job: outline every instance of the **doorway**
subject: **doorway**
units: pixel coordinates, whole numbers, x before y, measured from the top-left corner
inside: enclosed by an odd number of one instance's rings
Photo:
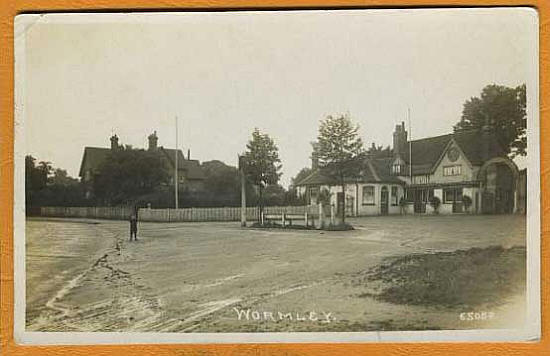
[[[380,203],[381,209],[381,214],[383,215],[387,215],[388,213],[388,207],[389,199],[388,190],[386,186],[383,186],[381,190],[381,194],[380,199],[381,199]]]
[[[344,200],[344,193],[340,192],[338,192],[337,195],[337,213],[340,217],[344,208],[345,201]]]

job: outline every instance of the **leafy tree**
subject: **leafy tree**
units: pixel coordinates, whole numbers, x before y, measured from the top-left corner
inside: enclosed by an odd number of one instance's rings
[[[48,180],[48,184],[64,186],[69,186],[74,184],[78,184],[79,180],[75,178],[69,176],[66,170],[60,168],[57,168],[53,169],[53,174]]]
[[[51,173],[52,169],[50,162],[42,161],[37,165],[36,162],[36,158],[28,154],[25,158],[25,190],[26,206],[29,207],[37,204],[33,199],[38,192],[45,188],[48,182],[48,178]]]
[[[281,185],[277,184],[272,184],[267,186],[266,187],[263,195],[263,199],[266,206],[281,206],[286,205],[286,195],[287,191]]]
[[[378,146],[373,142],[371,147],[368,148],[366,152],[369,155],[375,157],[391,157],[392,153],[390,146],[386,146],[385,148],[382,146]]]
[[[99,173],[94,182],[94,191],[99,199],[101,199],[108,204],[118,204],[136,200],[142,195],[149,194],[170,181],[170,174],[167,169],[158,152],[140,149],[136,149],[126,146],[110,152],[108,156],[98,169]]]
[[[59,168],[53,168],[50,162],[42,161],[36,165],[36,159],[29,155],[25,157],[26,175],[26,204],[28,208],[43,206],[77,206],[85,204],[83,187],[79,180],[71,177],[67,173],[67,171]]]
[[[240,195],[240,185],[239,172],[236,167],[229,166],[218,160],[214,160],[212,161],[204,162],[202,165],[202,169],[205,175],[205,182],[204,184],[207,189],[218,196],[228,197],[226,199],[233,200],[238,199]]]
[[[241,189],[240,178],[240,174],[237,168],[226,164],[218,160],[213,160],[202,163],[201,167],[205,175],[205,180],[202,188],[193,192],[187,191],[181,195],[185,198],[182,206],[206,206],[211,207],[234,206],[239,206],[240,202],[240,193]],[[246,187],[246,192],[247,200],[252,202],[256,200],[254,189],[249,183]]]
[[[341,186],[344,199],[342,210],[342,223],[345,224],[345,195],[346,179],[357,176],[359,172],[360,166],[356,161],[364,154],[362,139],[358,136],[359,126],[352,123],[351,119],[347,116],[342,116],[336,117],[328,116],[325,120],[321,121],[316,144],[314,145],[319,162],[319,167],[324,174],[330,177]]]
[[[69,176],[65,170],[58,168],[53,170],[53,174],[48,179],[46,187],[37,193],[34,198],[35,202],[39,205],[44,206],[78,206],[87,205],[85,199],[85,193],[84,186],[79,181],[79,180]]]
[[[454,127],[455,130],[473,129],[478,129],[487,124],[492,125],[494,129],[498,140],[502,147],[513,157],[519,155],[523,156],[526,155],[526,88],[525,84],[519,86],[514,88],[492,84],[483,88],[480,97],[473,97],[465,102],[464,105],[461,119]]]
[[[264,204],[263,197],[263,191],[267,186],[277,184],[282,174],[279,172],[282,167],[280,163],[281,161],[278,154],[278,148],[273,139],[266,134],[261,133],[257,128],[253,131],[251,140],[247,144],[247,150],[244,155],[245,174],[250,182],[258,187],[260,213],[262,213]]]

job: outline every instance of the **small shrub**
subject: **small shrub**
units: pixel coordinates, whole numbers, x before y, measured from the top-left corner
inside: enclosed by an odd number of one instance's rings
[[[437,197],[435,196],[431,198],[429,204],[430,202],[430,206],[434,209],[434,213],[437,214],[439,213],[438,210],[440,206],[441,202],[441,200]]]
[[[402,215],[405,212],[407,203],[404,197],[401,197],[399,201],[399,204]]]
[[[465,210],[468,211],[472,204],[472,199],[468,196],[463,194],[462,201],[464,205]]]

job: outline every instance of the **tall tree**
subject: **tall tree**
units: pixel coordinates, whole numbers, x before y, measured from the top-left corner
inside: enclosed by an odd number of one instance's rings
[[[464,105],[461,119],[454,127],[455,130],[471,129],[478,129],[488,124],[494,128],[498,141],[511,157],[526,155],[526,88],[525,84],[519,86],[514,88],[492,84],[483,88],[480,97],[473,97],[465,102]]]
[[[162,185],[168,183],[170,179],[170,174],[167,169],[158,152],[139,149],[133,149],[130,147],[123,147],[112,151],[100,166],[98,175],[94,181],[94,191],[99,198],[110,204],[118,204],[136,200],[142,195],[149,194]]]
[[[349,116],[343,115],[338,117],[329,116],[320,123],[317,142],[314,146],[319,160],[319,167],[324,174],[330,177],[340,185],[342,190],[343,198],[341,213],[342,217],[342,223],[345,223],[345,205],[346,178],[354,177],[359,173],[360,167],[356,160],[364,153],[363,143],[358,134],[359,126],[353,124]]]
[[[36,158],[28,154],[25,158],[25,186],[26,206],[30,207],[34,202],[33,198],[37,192],[45,188],[47,184],[48,180],[48,176],[50,175],[52,169],[50,163],[42,161],[37,165],[36,162]]]
[[[261,133],[256,127],[253,132],[250,140],[247,144],[247,150],[244,155],[245,172],[247,177],[250,182],[258,187],[259,193],[259,203],[260,213],[263,213],[264,202],[263,199],[263,190],[269,185],[277,184],[282,174],[280,171],[282,167],[278,152],[278,148],[273,139],[266,134]]]
[[[25,157],[26,175],[26,203],[27,207],[50,206],[71,206],[82,205],[84,202],[84,191],[82,186],[78,179],[73,178],[68,175],[66,170],[58,168],[53,168],[50,162],[42,161],[36,164],[36,159],[29,155]]]

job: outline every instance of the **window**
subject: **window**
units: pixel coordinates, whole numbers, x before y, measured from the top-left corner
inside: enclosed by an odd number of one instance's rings
[[[428,175],[420,175],[418,176],[413,176],[413,184],[428,184],[430,181],[430,176]]]
[[[461,202],[462,200],[462,188],[449,188],[443,190],[443,197],[444,203],[448,203]]]
[[[399,164],[394,164],[393,167],[393,171],[392,169],[393,174],[396,174],[397,175],[401,173],[401,165]]]
[[[393,206],[399,205],[398,204],[398,187],[392,186],[391,189],[391,201]]]
[[[363,186],[362,193],[362,204],[365,205],[374,205],[375,203],[374,190],[374,186]]]
[[[309,190],[310,197],[316,200],[318,196],[320,190],[319,187],[310,187]]]
[[[446,176],[454,176],[461,175],[461,165],[452,165],[454,166],[449,166],[443,167],[443,175]]]

